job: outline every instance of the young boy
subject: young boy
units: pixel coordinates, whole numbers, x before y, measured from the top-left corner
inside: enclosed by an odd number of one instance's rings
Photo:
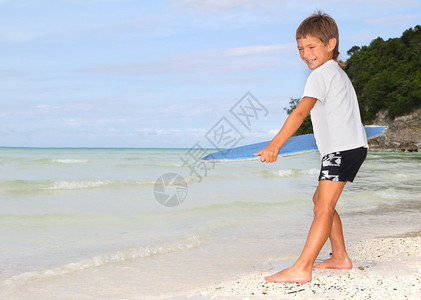
[[[317,12],[304,20],[298,28],[296,34],[297,45],[301,58],[312,71],[308,78],[302,98],[296,108],[289,116],[281,129],[268,146],[253,155],[260,155],[260,161],[270,163],[276,161],[278,151],[300,126],[307,115],[311,112],[311,116],[315,138],[322,160],[318,186],[313,196],[314,208],[314,217],[305,246],[300,256],[293,266],[266,278],[270,282],[295,282],[302,283],[311,281],[313,264],[327,239],[331,240],[332,257],[314,267],[323,269],[327,268],[346,269],[352,268],[352,263],[346,252],[341,221],[335,207],[346,183],[353,181],[366,156],[368,147],[366,134],[361,121],[357,98],[352,85],[346,74],[337,63],[339,35],[336,23],[330,16],[321,12]]]

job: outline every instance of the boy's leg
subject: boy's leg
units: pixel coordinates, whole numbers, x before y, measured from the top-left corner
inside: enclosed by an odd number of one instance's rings
[[[318,187],[318,199],[314,208],[314,219],[309,232],[306,244],[300,256],[294,265],[291,267],[266,278],[265,279],[270,282],[306,282],[311,281],[311,276],[313,265],[321,249],[330,235],[335,211],[335,207],[338,200],[346,183],[347,182],[341,182],[325,180],[320,180]]]
[[[321,263],[314,266],[314,268],[323,269],[331,268],[338,269],[352,269],[352,263],[346,251],[344,238],[342,228],[342,224],[339,215],[335,209],[332,225],[331,232],[329,238],[331,243],[332,251],[332,257],[326,260]],[[313,201],[316,205],[318,198],[318,188],[314,194]]]

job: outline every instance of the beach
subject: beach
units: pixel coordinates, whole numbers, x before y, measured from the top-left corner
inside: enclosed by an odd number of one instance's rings
[[[274,164],[263,164],[258,161],[244,161],[209,165],[209,170],[199,178],[183,163],[191,153],[189,149],[54,149],[0,148],[0,299],[139,299],[240,298],[263,297],[269,298],[374,299],[418,299],[421,294],[420,287],[421,177],[421,153],[370,152],[354,183],[347,185],[337,205],[343,223],[345,239],[354,268],[346,271],[328,270],[314,270],[312,283],[302,284],[266,284],[262,278],[291,265],[300,253],[313,217],[312,196],[317,185],[320,158],[317,152],[282,158]],[[167,174],[176,174],[184,179],[185,186],[156,186]],[[180,202],[166,207],[162,195],[179,195]],[[328,242],[320,253],[318,261],[326,259],[331,251]]]
[[[353,259],[354,267],[350,270],[313,270],[313,281],[304,284],[292,283],[268,283],[263,278],[274,272],[257,273],[244,276],[236,280],[225,282],[188,294],[189,297],[224,298],[236,298],[243,299],[261,297],[267,299],[352,299],[419,299],[421,295],[421,233],[417,232],[407,237],[383,238],[365,240],[353,245],[349,249],[350,255]]]

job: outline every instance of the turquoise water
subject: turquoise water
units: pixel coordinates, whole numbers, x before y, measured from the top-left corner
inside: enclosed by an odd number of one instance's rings
[[[1,240],[0,263],[0,295],[9,298],[22,298],[28,295],[36,299],[48,299],[59,293],[61,297],[71,299],[77,296],[100,298],[134,298],[147,295],[175,295],[179,292],[232,278],[246,272],[265,271],[280,263],[294,261],[301,250],[312,219],[312,195],[316,187],[319,164],[319,153],[311,153],[279,159],[275,164],[263,164],[257,161],[219,163],[201,166],[189,149],[48,149],[0,148],[0,232]],[[348,184],[336,208],[342,216],[347,241],[351,242],[370,237],[385,236],[421,230],[421,171],[421,155],[417,153],[370,152],[354,184]],[[176,183],[164,185],[157,184],[158,178],[168,173],[177,174],[184,179],[187,188],[182,188]],[[162,206],[157,199],[157,188],[163,194],[176,195],[181,204],[171,207]],[[320,255],[325,255],[329,250],[327,246]]]

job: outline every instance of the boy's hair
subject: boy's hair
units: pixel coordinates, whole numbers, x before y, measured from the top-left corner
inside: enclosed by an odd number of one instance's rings
[[[339,45],[339,37],[338,28],[336,23],[334,19],[329,15],[321,11],[317,11],[317,12],[305,19],[300,25],[297,29],[296,34],[296,40],[307,37],[309,35],[313,36],[320,39],[326,46],[331,38],[335,38],[337,43],[333,51],[333,59],[337,60],[339,53],[338,49]]]

